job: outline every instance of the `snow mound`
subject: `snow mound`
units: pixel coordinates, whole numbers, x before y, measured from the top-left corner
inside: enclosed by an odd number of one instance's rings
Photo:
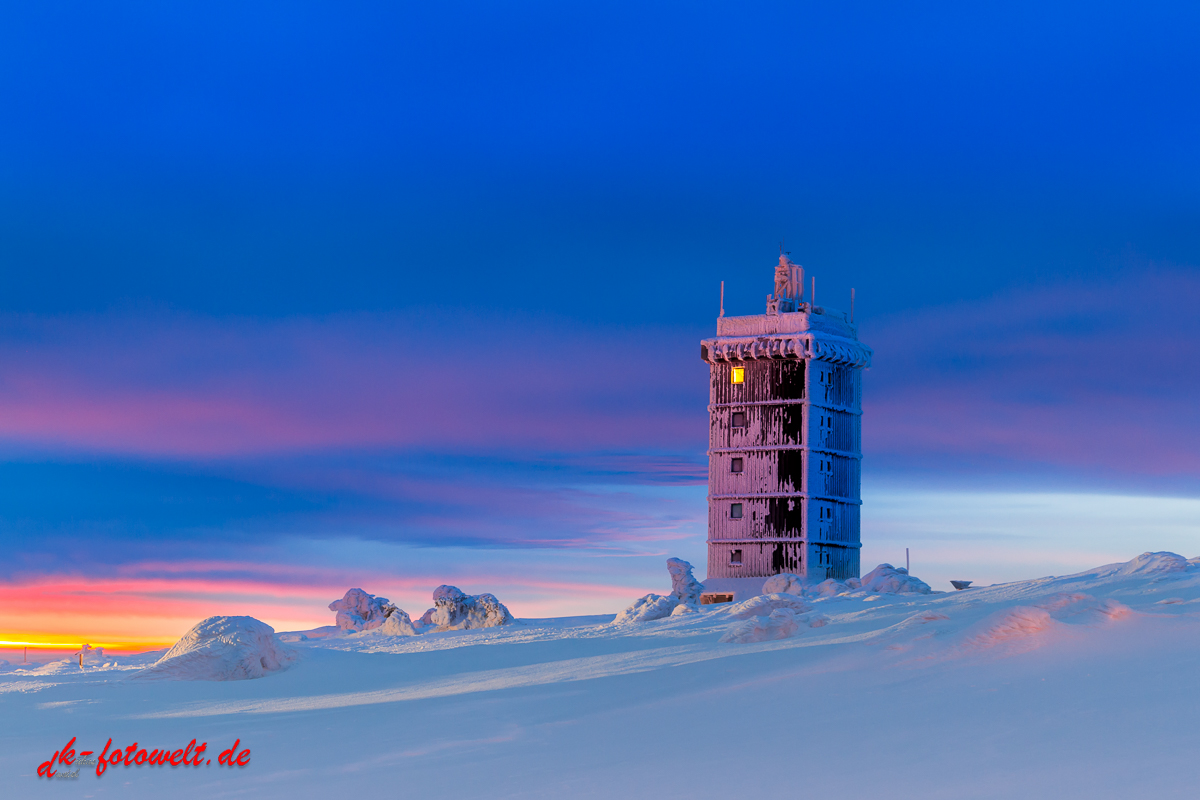
[[[811,611],[812,607],[807,603],[794,595],[781,593],[772,593],[751,598],[731,607],[728,615],[737,619],[749,619],[753,617],[765,617],[777,610],[783,609],[795,614],[801,614]]]
[[[260,678],[269,673],[285,669],[296,659],[296,653],[276,640],[273,627],[249,616],[214,616],[200,622],[189,631],[157,662],[133,676],[144,679],[226,681]]]
[[[476,596],[467,595],[455,586],[441,585],[433,592],[434,609],[426,613],[430,623],[440,631],[496,627],[512,623],[514,619],[509,611],[494,595],[486,593]]]
[[[1169,552],[1145,552],[1121,566],[1114,574],[1122,576],[1134,576],[1164,574],[1188,570],[1189,562],[1182,556]]]
[[[336,612],[335,622],[337,627],[344,631],[360,631],[374,629],[380,627],[395,608],[387,599],[370,595],[360,588],[351,588],[341,599],[329,604],[329,610]]]
[[[803,595],[805,590],[803,579],[793,573],[780,573],[767,579],[762,588],[763,594],[778,594],[783,593],[795,595]]]
[[[651,593],[635,601],[634,604],[618,613],[612,624],[619,624],[648,621],[664,618],[671,615],[680,602],[674,597],[670,596],[666,597]]]
[[[861,579],[859,588],[863,591],[874,593],[893,594],[901,594],[914,593],[928,594],[932,591],[930,586],[922,581],[909,575],[904,568],[896,568],[887,563],[881,564]]]
[[[777,640],[791,637],[799,630],[800,624],[794,612],[789,609],[780,607],[773,610],[765,616],[753,616],[732,626],[718,641],[725,643],[750,643]]]
[[[691,606],[696,606],[699,602],[700,595],[704,586],[694,578],[693,567],[689,562],[676,558],[669,558],[666,563],[672,582],[671,596],[675,598],[681,603]]]
[[[681,602],[672,610],[670,616],[680,616],[699,613],[699,609],[697,605],[683,603]]]
[[[853,586],[831,578],[823,581],[810,589],[808,593],[821,597],[830,597],[849,593],[858,589],[858,582]]]

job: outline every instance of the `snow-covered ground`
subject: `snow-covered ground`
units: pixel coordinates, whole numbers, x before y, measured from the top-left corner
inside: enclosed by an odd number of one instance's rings
[[[850,594],[808,597],[772,618],[728,605],[616,626],[610,616],[525,620],[499,627],[389,637],[376,630],[285,643],[298,657],[262,678],[227,682],[132,678],[154,657],[0,670],[0,797],[342,797],[348,789],[367,797],[744,798],[875,796],[898,798],[1191,798],[1200,793],[1191,759],[1200,749],[1199,705],[1190,692],[1200,669],[1200,565],[1157,554],[1067,577],[1045,578],[945,594]],[[76,750],[113,747],[184,748],[192,738],[208,743],[207,764],[191,767],[113,766],[98,778],[93,767],[81,767],[78,778],[38,779],[35,771],[73,736]],[[720,642],[738,625],[766,624],[780,618],[793,636],[754,643]],[[251,752],[246,767],[218,767],[217,754],[235,743]]]

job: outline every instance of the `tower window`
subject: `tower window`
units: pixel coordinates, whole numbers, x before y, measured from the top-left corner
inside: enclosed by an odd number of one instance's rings
[[[730,551],[730,565],[737,566],[742,566],[742,549],[735,549]]]
[[[742,428],[746,427],[746,416],[745,412],[733,412],[731,416],[731,426],[734,428]]]
[[[733,519],[739,519],[743,518],[743,503],[732,503],[730,509],[730,517]]]
[[[744,367],[733,367],[731,370],[731,384],[740,384],[744,383],[744,375],[745,371]]]
[[[733,473],[742,473],[744,469],[744,460],[740,457],[731,458],[731,466],[730,471]]]

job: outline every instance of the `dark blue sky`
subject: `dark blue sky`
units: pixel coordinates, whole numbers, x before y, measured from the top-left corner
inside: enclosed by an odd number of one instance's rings
[[[544,309],[595,321],[694,323],[709,312],[717,280],[728,279],[732,305],[757,306],[767,284],[760,265],[782,238],[837,299],[858,284],[865,314],[992,293],[1004,287],[1119,272],[1130,254],[1180,265],[1200,262],[1197,11],[1186,4],[845,4],[702,4],[686,3],[585,6],[553,3],[373,4],[139,4],[8,7],[0,27],[2,306],[13,311],[71,312],[148,304],[220,314],[280,315],[436,305]]]
[[[255,563],[297,564],[313,541],[347,554],[379,543],[455,553],[426,563],[434,586],[471,550],[537,550],[550,570],[575,557],[576,581],[617,582],[660,571],[663,552],[702,559],[706,380],[696,341],[711,332],[722,279],[729,313],[761,313],[779,241],[816,277],[819,301],[841,307],[855,286],[862,337],[877,353],[866,382],[864,542],[891,522],[871,517],[872,487],[901,486],[917,491],[1082,491],[1193,497],[1200,492],[1200,378],[1191,366],[1200,355],[1200,10],[1188,4],[677,3],[233,4],[8,4],[0,14],[0,541],[11,553],[0,578],[19,583],[63,571],[121,572],[141,558],[211,560],[212,541],[253,546]],[[370,552],[384,575],[404,576],[410,562]],[[968,519],[957,534],[983,535]]]

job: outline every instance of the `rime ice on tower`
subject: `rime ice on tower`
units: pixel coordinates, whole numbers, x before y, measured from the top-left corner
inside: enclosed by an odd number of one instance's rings
[[[861,370],[870,364],[872,350],[859,342],[855,326],[845,313],[805,302],[803,270],[782,253],[775,271],[775,293],[768,297],[765,315],[718,318],[716,337],[701,341],[701,356],[710,366],[709,514],[708,569],[703,602],[721,602],[759,594],[765,578],[782,572],[797,573],[810,581],[859,577]]]

